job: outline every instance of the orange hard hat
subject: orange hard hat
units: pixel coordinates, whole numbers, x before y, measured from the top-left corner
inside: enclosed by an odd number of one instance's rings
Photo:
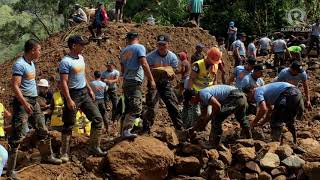
[[[219,48],[215,47],[213,47],[209,49],[207,53],[207,59],[213,64],[219,64],[221,61],[222,53]]]

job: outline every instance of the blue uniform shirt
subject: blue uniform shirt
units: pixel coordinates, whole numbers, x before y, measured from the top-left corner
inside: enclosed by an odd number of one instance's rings
[[[294,87],[294,86],[286,82],[275,82],[256,88],[256,89],[254,97],[257,104],[259,104],[263,101],[270,105],[274,105],[280,94],[286,90],[290,87]]]
[[[163,67],[170,66],[174,69],[177,69],[178,67],[179,62],[177,57],[173,52],[169,51],[168,52],[166,55],[167,56],[160,56],[160,55],[156,49],[147,55],[147,60],[149,65],[155,67],[153,68],[159,67]]]
[[[243,89],[251,87],[259,87],[264,85],[265,84],[262,78],[258,78],[257,80],[253,79],[252,74],[251,72],[250,74],[246,75],[242,80],[240,84],[240,85],[239,89],[243,90]]]
[[[206,88],[200,91],[200,98],[203,105],[208,105],[209,101],[210,101],[211,97],[215,97],[220,103],[226,99],[232,90],[236,89],[236,87],[227,85],[215,85]]]
[[[289,68],[284,68],[286,69],[281,70],[281,72],[279,73],[276,81],[281,82],[287,82],[296,86],[297,86],[300,81],[305,81],[309,78],[308,77],[305,71],[302,72],[295,76],[291,75],[289,71]]]
[[[254,43],[250,43],[248,46],[248,56],[250,57],[254,57],[254,53],[256,53],[256,49],[257,51],[256,47]]]
[[[146,50],[144,46],[140,44],[132,44],[123,49],[120,55],[121,63],[123,64],[124,68],[124,72],[123,76],[125,80],[133,80],[137,81],[142,82],[144,78],[144,71],[141,65],[140,66],[139,58],[141,57],[145,57],[146,55]]]
[[[233,73],[236,79],[235,86],[240,89],[241,87],[241,82],[244,77],[250,73],[252,72],[246,70],[244,66],[240,65],[241,66],[237,66],[234,70],[234,73]]]
[[[240,40],[236,40],[234,43],[234,49],[239,48],[239,55],[244,56],[246,56],[246,51],[244,43]]]
[[[68,55],[66,55],[61,61],[59,66],[59,70],[60,74],[69,74],[69,76],[68,85],[70,89],[81,89],[86,87],[85,65],[84,59],[82,55],[79,55],[78,58],[72,57]]]
[[[120,72],[117,70],[115,69],[111,71],[107,71],[107,70],[102,73],[101,78],[104,79],[112,80],[119,77],[120,76]],[[117,83],[110,83],[112,84],[107,84],[110,89],[116,89],[117,87]]]
[[[276,40],[272,43],[273,49],[273,51],[276,53],[281,53],[285,51],[286,49],[286,42],[282,39],[278,39]]]
[[[13,66],[12,70],[12,74],[15,76],[20,76],[22,77],[21,82],[20,89],[22,93],[23,96],[30,97],[37,97],[38,95],[37,91],[37,87],[35,79],[36,73],[35,66],[33,62],[32,61],[30,65],[23,57],[19,57]]]
[[[104,94],[106,90],[107,86],[106,83],[103,82],[99,80],[93,80],[95,81],[91,81],[90,85],[91,85],[93,92],[94,90],[95,97],[97,100],[104,99]]]

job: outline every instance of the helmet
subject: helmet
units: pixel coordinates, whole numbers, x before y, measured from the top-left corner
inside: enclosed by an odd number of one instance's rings
[[[211,62],[209,63],[215,64],[219,64],[221,61],[222,53],[219,48],[215,47],[213,47],[209,49],[207,53],[207,59]]]
[[[229,26],[234,26],[235,24],[232,20],[230,23],[229,21]]]
[[[307,48],[306,47],[306,45],[304,44],[300,44],[300,47],[303,49]]]

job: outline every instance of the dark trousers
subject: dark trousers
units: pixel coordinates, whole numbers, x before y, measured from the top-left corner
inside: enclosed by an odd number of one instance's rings
[[[118,102],[117,89],[108,89],[108,90],[105,95],[105,100],[106,102],[110,100],[112,104],[112,121],[115,121],[116,120],[117,112],[117,106]]]
[[[102,24],[98,23],[95,21],[88,27],[88,28],[92,36],[93,37],[100,36],[102,33]],[[95,34],[94,29],[97,29]]]
[[[116,2],[115,9],[117,20],[116,18],[117,21],[121,19],[123,15],[123,13],[124,3]]]
[[[145,115],[150,127],[153,125],[155,116],[156,107],[159,101],[159,98],[161,98],[165,104],[170,117],[176,129],[180,130],[181,128],[182,130],[183,121],[182,123],[181,113],[178,108],[178,101],[176,95],[175,95],[171,85],[170,82],[164,82],[160,83],[157,83],[157,90],[151,90],[150,87],[146,96],[146,106],[147,104]]]
[[[26,134],[26,129],[28,126],[28,124],[32,126],[36,131],[37,137],[38,135],[39,140],[42,140],[48,138],[48,132],[47,128],[45,124],[45,119],[44,115],[41,110],[40,106],[37,102],[35,97],[25,97],[26,101],[31,105],[33,109],[33,113],[32,114],[28,114],[25,110],[22,104],[19,102],[17,98],[14,98],[13,103],[13,115],[12,119],[11,124],[14,130],[12,135],[10,135],[9,140],[9,144],[11,148],[18,148],[19,145]]]
[[[239,57],[234,55],[235,62],[234,67],[236,67],[240,65],[244,65],[246,59],[244,55],[243,57],[242,54],[239,59]]]
[[[142,91],[141,87],[142,83],[137,81],[131,80],[125,80],[123,84],[123,89],[125,101],[125,116],[122,124],[121,131],[131,129],[133,128],[133,123],[135,119],[141,116],[142,108]]]
[[[292,134],[295,140],[296,132],[294,123],[295,121],[297,116],[302,114],[304,110],[304,104],[303,97],[300,91],[297,87],[292,87],[281,93],[274,106],[274,108],[271,117],[271,133],[274,140],[280,141],[281,137],[283,124],[286,124],[289,130]]]
[[[190,15],[190,19],[188,20],[195,20],[197,24],[198,25],[199,25],[200,15],[202,13],[191,13]]]
[[[63,111],[63,115],[62,119],[64,123],[62,131],[63,134],[72,134],[72,129],[75,124],[76,118],[76,114],[78,110],[79,107],[81,110],[91,122],[91,125],[92,129],[99,130],[102,128],[102,122],[103,120],[98,108],[95,104],[92,99],[89,95],[86,88],[85,88],[77,90],[71,89],[68,90],[72,99],[75,103],[76,105],[76,109],[74,110],[70,110],[67,105],[67,101],[65,99],[64,103],[65,102]]]
[[[317,51],[317,55],[319,58],[320,52],[320,37],[316,36],[311,36],[311,38],[308,51],[307,54],[308,56],[310,52],[313,48],[314,46],[315,43],[316,45]]]
[[[107,130],[108,127],[108,120],[106,108],[105,104],[105,100],[103,99],[96,99],[95,102],[96,106],[97,106],[102,117],[103,118],[104,126]]]
[[[283,66],[285,63],[285,53],[283,52],[275,52],[274,55],[275,55],[274,58],[274,67]]]

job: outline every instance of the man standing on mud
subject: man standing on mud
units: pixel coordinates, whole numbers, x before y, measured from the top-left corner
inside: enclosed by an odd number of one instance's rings
[[[10,135],[9,140],[9,158],[7,168],[7,178],[18,179],[17,175],[14,170],[15,169],[18,151],[19,146],[25,135],[25,131],[24,127],[30,118],[34,120],[29,122],[36,129],[36,134],[40,140],[38,144],[38,149],[39,149],[42,161],[53,164],[60,164],[63,162],[59,159],[56,159],[53,155],[51,145],[51,140],[48,135],[48,131],[45,123],[45,119],[44,115],[41,110],[39,105],[36,100],[38,95],[36,81],[35,82],[36,73],[34,61],[40,58],[41,48],[40,44],[38,41],[30,39],[25,43],[24,50],[24,55],[18,59],[13,66],[12,71],[12,85],[15,96],[13,103],[13,115],[11,123],[13,128],[13,134]]]
[[[174,53],[169,50],[170,37],[164,34],[157,37],[157,49],[151,52],[147,57],[148,63],[152,69],[152,73],[155,80],[157,89],[155,90],[149,89],[146,99],[147,107],[147,112],[144,114],[148,117],[145,117],[149,123],[146,131],[149,131],[149,128],[153,125],[155,116],[155,109],[159,101],[159,96],[166,105],[169,115],[174,125],[177,130],[182,130],[182,125],[181,114],[178,108],[178,101],[170,82],[175,76],[175,71],[177,70],[179,62],[177,57]]]
[[[134,32],[129,32],[126,36],[127,43],[127,47],[123,49],[120,55],[121,70],[123,77],[123,89],[125,100],[125,115],[124,119],[122,123],[121,132],[121,136],[124,138],[134,138],[138,135],[130,133],[133,128],[135,119],[141,117],[142,107],[142,85],[144,78],[144,74],[146,75],[150,83],[150,88],[155,90],[155,83],[148,64],[146,58],[146,50],[144,46],[139,43],[138,33]]]
[[[62,155],[61,159],[64,163],[69,161],[70,140],[72,133],[72,129],[75,124],[76,120],[76,114],[79,108],[81,109],[91,122],[91,129],[89,142],[90,144],[89,150],[90,150],[92,154],[99,156],[103,156],[107,154],[100,149],[100,144],[102,132],[103,120],[98,108],[94,102],[95,97],[94,93],[89,84],[86,78],[84,57],[81,54],[85,46],[89,42],[79,35],[75,35],[68,38],[68,45],[70,52],[62,59],[60,63],[59,68],[61,83],[62,92],[65,99],[65,103],[63,111],[63,119],[62,117],[64,123],[62,131],[62,149],[61,151]]]

